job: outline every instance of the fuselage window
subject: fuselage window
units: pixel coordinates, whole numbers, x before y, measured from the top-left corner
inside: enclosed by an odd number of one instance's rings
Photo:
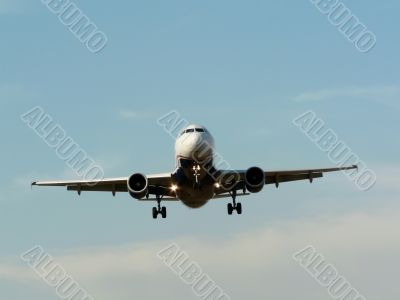
[[[184,135],[186,133],[203,132],[205,132],[205,130],[200,128],[195,128],[197,129],[191,128],[193,129],[187,129],[180,134],[180,136]]]

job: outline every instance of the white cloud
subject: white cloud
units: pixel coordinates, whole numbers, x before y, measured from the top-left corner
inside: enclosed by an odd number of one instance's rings
[[[21,265],[17,265],[9,263],[2,263],[4,264],[0,264],[0,278],[12,280],[20,282],[32,281],[35,282],[39,280],[35,274],[34,272],[33,272],[29,269]]]
[[[400,206],[393,200],[399,191],[400,169],[398,165],[383,165],[373,169],[378,173],[378,185],[365,196],[376,198],[376,207],[382,207],[375,212],[368,206],[369,213],[355,213],[342,216],[322,215],[315,219],[307,219],[287,221],[226,237],[213,238],[205,237],[182,237],[177,240],[168,239],[117,246],[109,246],[59,251],[55,249],[45,249],[97,300],[117,298],[122,300],[135,298],[144,299],[197,299],[192,293],[156,256],[157,252],[174,242],[178,244],[189,253],[191,259],[196,262],[234,299],[248,298],[253,299],[297,299],[301,295],[307,295],[308,300],[330,299],[325,289],[321,287],[297,264],[291,258],[292,254],[310,244],[314,246],[368,299],[398,300],[400,295],[400,290],[395,288],[397,284],[397,268],[400,264],[398,256],[400,252]],[[52,289],[39,280],[34,272],[15,258],[0,258],[0,280],[5,280],[31,287],[32,293],[47,291],[51,294]],[[18,185],[28,180],[23,177],[14,181]],[[384,207],[391,203],[391,207]]]
[[[332,100],[338,100],[350,98],[357,98],[374,101],[379,103],[393,107],[398,108],[400,107],[398,100],[400,96],[400,86],[373,86],[371,87],[350,87],[329,89],[325,89],[313,91],[306,92],[294,97],[294,101],[301,102],[317,101]]]
[[[57,261],[98,300],[109,299],[116,295],[122,300],[135,298],[142,299],[197,299],[188,288],[156,257],[156,253],[173,242],[177,243],[190,254],[190,259],[197,262],[233,299],[241,299],[246,297],[250,299],[297,299],[301,295],[307,295],[308,300],[330,299],[325,289],[320,286],[291,258],[292,254],[310,244],[315,246],[367,299],[397,300],[400,295],[400,290],[396,290],[397,282],[396,269],[399,265],[400,239],[400,212],[397,206],[372,214],[360,213],[339,217],[322,216],[313,220],[301,220],[278,224],[249,232],[239,233],[235,236],[221,239],[209,238],[182,237],[178,240],[167,240],[113,247],[77,249],[66,252],[50,251]],[[23,264],[15,261],[3,261],[0,265],[0,278],[18,281],[30,279],[29,268],[23,268]]]

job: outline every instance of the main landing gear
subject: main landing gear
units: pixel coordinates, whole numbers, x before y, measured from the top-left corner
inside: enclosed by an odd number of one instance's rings
[[[158,215],[160,214],[164,220],[167,216],[167,212],[166,207],[161,207],[161,204],[162,196],[156,195],[157,201],[157,207],[153,207],[152,211],[153,219],[157,219]]]
[[[231,215],[235,209],[239,216],[240,215],[242,214],[242,204],[240,203],[236,203],[237,190],[235,189],[234,189],[230,192],[229,192],[232,198],[233,202],[234,203],[229,203],[227,206],[228,214]]]

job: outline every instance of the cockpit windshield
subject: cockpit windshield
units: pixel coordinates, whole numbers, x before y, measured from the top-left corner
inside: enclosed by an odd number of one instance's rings
[[[181,134],[181,136],[185,134],[186,133],[192,133],[197,132],[202,133],[206,132],[205,129],[201,128],[192,128],[184,130]]]

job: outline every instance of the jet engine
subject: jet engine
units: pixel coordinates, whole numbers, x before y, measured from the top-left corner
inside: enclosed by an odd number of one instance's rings
[[[142,174],[138,173],[136,173],[129,177],[128,182],[127,180],[127,185],[129,193],[133,198],[137,199],[141,199],[145,197],[148,193],[148,180],[146,176]]]
[[[252,193],[256,193],[260,192],[263,188],[265,184],[265,175],[263,170],[257,167],[252,167],[247,170],[245,174],[245,181],[247,190]]]

